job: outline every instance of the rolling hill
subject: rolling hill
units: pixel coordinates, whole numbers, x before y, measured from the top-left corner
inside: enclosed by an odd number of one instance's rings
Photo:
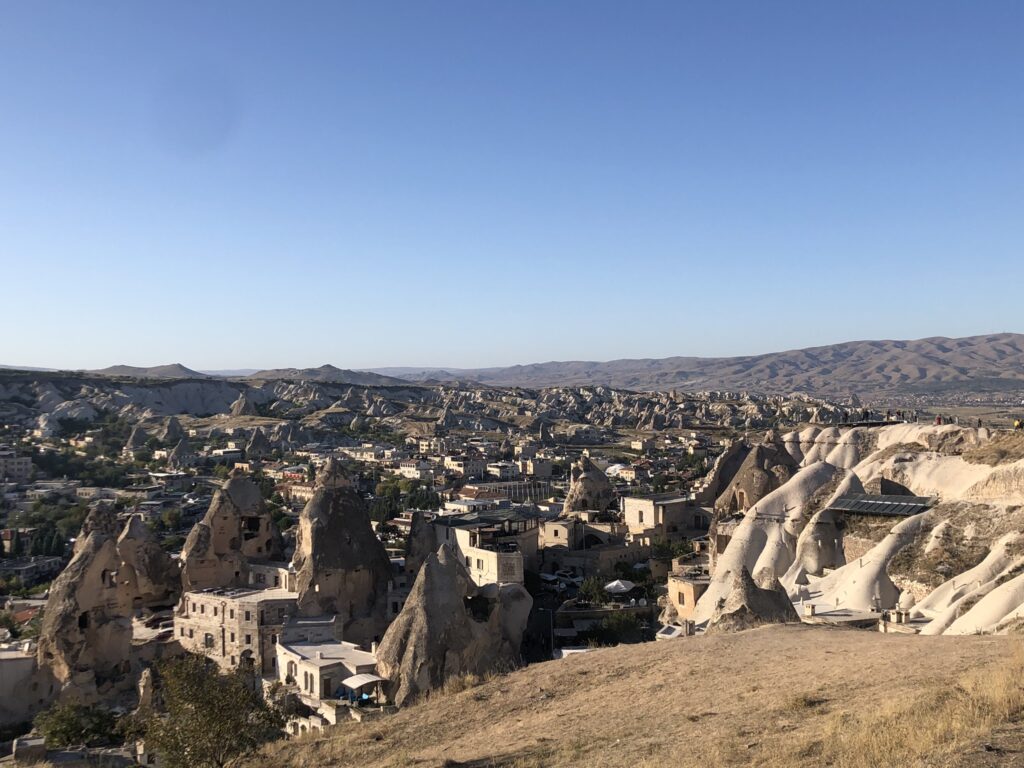
[[[485,384],[528,387],[601,385],[636,390],[746,390],[769,393],[805,392],[817,396],[843,396],[854,392],[865,395],[893,392],[929,394],[959,390],[979,392],[1024,389],[1024,335],[1007,333],[951,339],[939,337],[910,341],[859,341],[752,356],[716,358],[674,357],[659,359],[622,359],[605,362],[565,361],[480,369],[376,369],[380,373],[417,380],[434,379],[457,379]]]
[[[392,377],[375,372],[346,370],[338,368],[332,365],[327,364],[316,368],[310,368],[300,369],[292,368],[261,370],[251,374],[245,378],[256,380],[298,380],[373,386],[408,385],[409,381],[405,379]]]
[[[179,363],[148,367],[140,367],[125,365],[111,366],[103,369],[86,371],[84,372],[96,375],[120,377],[170,379],[196,379],[209,378],[208,375],[191,369]]]
[[[861,768],[872,766],[1020,766],[1005,759],[1020,749],[1022,728],[1015,720],[1021,667],[1017,640],[1006,637],[920,637],[797,625],[763,627],[744,632],[601,649],[523,668],[459,692],[440,694],[391,716],[360,723],[346,721],[328,731],[270,745],[262,754],[242,761],[244,768],[362,768],[577,768],[654,768],[680,766],[790,768],[828,765]],[[971,692],[951,697],[951,690]]]

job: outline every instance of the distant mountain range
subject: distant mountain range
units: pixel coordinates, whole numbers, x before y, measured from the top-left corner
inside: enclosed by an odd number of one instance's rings
[[[302,369],[290,368],[263,370],[255,372],[244,378],[259,380],[272,380],[276,379],[314,381],[371,386],[408,385],[409,380],[385,375],[376,372],[341,369],[328,364],[315,368],[306,368]]]
[[[124,365],[111,366],[103,369],[92,370],[83,372],[99,375],[106,376],[142,378],[156,378],[169,379],[192,378],[210,378],[209,375],[193,370],[179,363],[148,367],[140,367]]]
[[[632,390],[744,390],[769,393],[803,392],[823,396],[844,396],[852,392],[869,395],[891,392],[933,394],[958,390],[981,391],[1024,389],[1024,335],[1008,333],[952,339],[939,337],[910,341],[859,341],[752,356],[720,358],[674,357],[659,359],[623,359],[606,362],[566,361],[481,369],[377,368],[378,373],[412,380],[473,381],[483,384],[527,387],[601,385]]]
[[[475,369],[391,367],[365,371],[346,370],[328,364],[317,368],[250,369],[198,372],[179,363],[152,367],[116,366],[82,373],[110,376],[170,379],[243,378],[253,380],[300,380],[372,386],[389,386],[435,382],[475,382],[483,385],[532,387],[600,385],[642,391],[669,390],[738,390],[783,394],[802,392],[817,396],[908,394],[1024,390],[1024,335],[1004,333],[960,338],[935,337],[911,341],[859,341],[752,356],[719,358],[675,357],[659,359],[624,359],[605,362],[570,361]]]

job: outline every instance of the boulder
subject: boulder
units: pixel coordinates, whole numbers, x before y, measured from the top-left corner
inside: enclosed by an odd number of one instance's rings
[[[565,514],[580,511],[606,511],[615,504],[616,496],[611,483],[603,471],[596,467],[587,456],[583,456],[573,466],[571,470],[571,483],[563,507]]]
[[[732,588],[728,595],[719,601],[707,625],[706,632],[710,634],[740,631],[766,624],[799,622],[800,618],[786,592],[773,574],[767,571],[759,576],[761,584],[756,583],[744,566],[734,577]]]
[[[120,559],[116,544],[117,526],[113,511],[107,508],[96,508],[87,516],[75,545],[72,560],[53,583],[42,623],[37,654],[39,666],[48,669],[61,686],[79,687],[77,694],[86,697],[95,692],[96,686],[122,677],[130,671],[132,593],[119,578]]]
[[[385,689],[399,707],[414,702],[417,698],[441,687],[449,678],[469,674],[481,675],[518,665],[520,658],[520,647],[533,600],[523,587],[517,584],[489,585],[483,589],[476,588],[464,566],[445,545],[426,558],[403,608],[386,632],[377,652],[378,673],[389,681]]]
[[[117,551],[121,561],[118,579],[125,587],[131,596],[135,607],[155,607],[173,605],[181,591],[181,577],[178,565],[160,546],[140,515],[132,515],[117,540]]]
[[[337,614],[343,640],[365,645],[380,639],[387,625],[387,590],[391,575],[391,563],[384,546],[373,531],[366,503],[351,484],[343,467],[330,458],[318,473],[315,492],[300,515],[293,560],[300,613],[306,616]]]
[[[194,526],[188,537],[181,553],[182,571],[182,584],[185,591],[246,585],[248,581],[248,560],[274,560],[282,557],[282,545],[279,533],[257,486],[250,480],[235,472],[220,490],[216,492],[204,518]]]

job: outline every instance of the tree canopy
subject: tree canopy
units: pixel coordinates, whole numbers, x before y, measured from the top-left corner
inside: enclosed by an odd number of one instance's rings
[[[140,728],[148,749],[155,750],[164,768],[222,768],[235,758],[254,752],[263,744],[282,736],[285,718],[281,710],[263,698],[251,675],[243,671],[221,674],[212,662],[201,656],[189,654],[164,662],[157,668],[161,707],[144,717]]]

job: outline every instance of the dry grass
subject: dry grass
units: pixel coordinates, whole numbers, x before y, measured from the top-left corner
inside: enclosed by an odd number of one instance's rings
[[[1024,651],[1017,643],[1012,657],[998,669],[976,670],[966,675],[953,687],[935,685],[925,688],[908,700],[886,702],[876,710],[864,713],[837,712],[822,721],[819,736],[808,736],[788,742],[780,742],[748,763],[769,768],[804,764],[811,757],[820,764],[841,768],[871,768],[882,765],[895,765],[908,767],[950,764],[1000,726],[1018,721],[1024,713]]]
[[[1016,640],[1003,637],[917,637],[784,624],[731,635],[605,649],[523,669],[488,680],[451,682],[451,694],[442,692],[419,705],[374,722],[342,724],[325,735],[274,745],[248,765],[264,768],[364,767],[406,768],[567,768],[584,764],[591,768],[664,768],[665,764],[712,766],[790,766],[945,765],[998,724],[1016,717],[1024,684],[1024,661]]]
[[[995,466],[1005,463],[1009,463],[1024,459],[1024,432],[1007,431],[997,433],[988,441],[980,445],[964,451],[962,457],[966,462]]]

